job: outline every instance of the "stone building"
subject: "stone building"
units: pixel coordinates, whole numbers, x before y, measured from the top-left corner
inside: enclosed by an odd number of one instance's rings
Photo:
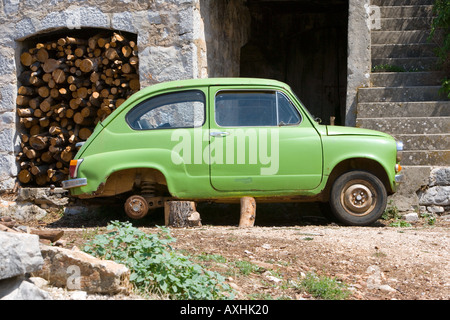
[[[16,155],[20,148],[20,127],[16,111],[16,99],[20,82],[18,78],[21,71],[20,56],[30,45],[44,39],[57,39],[65,34],[81,36],[103,30],[112,30],[125,33],[136,39],[139,50],[139,79],[141,88],[157,82],[179,79],[234,76],[275,78],[287,82],[313,114],[321,118],[326,125],[333,116],[337,125],[360,126],[389,132],[405,141],[404,167],[409,182],[398,195],[399,206],[407,207],[419,205],[419,196],[425,199],[423,205],[449,206],[449,182],[450,155],[449,128],[450,104],[437,94],[442,74],[434,69],[435,58],[427,38],[430,27],[432,0],[169,0],[5,0],[0,3],[0,168],[0,189],[6,191],[14,188],[18,171]],[[377,72],[376,66],[399,64],[406,71],[418,72]],[[417,193],[425,185],[430,185],[427,193]]]

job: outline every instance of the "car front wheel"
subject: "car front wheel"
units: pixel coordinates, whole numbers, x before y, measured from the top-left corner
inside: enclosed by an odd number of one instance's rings
[[[387,202],[387,193],[384,185],[377,177],[370,173],[365,171],[351,171],[340,176],[334,183],[331,190],[330,199],[330,203],[332,211],[336,218],[341,222],[348,225],[361,226],[370,225],[380,218],[386,208]]]

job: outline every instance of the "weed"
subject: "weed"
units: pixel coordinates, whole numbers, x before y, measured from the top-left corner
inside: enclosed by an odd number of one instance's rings
[[[109,233],[98,235],[85,246],[84,251],[101,258],[115,261],[125,265],[131,270],[130,280],[140,292],[145,294],[152,293],[161,293],[168,296],[172,299],[227,299],[233,297],[231,288],[225,283],[225,279],[220,274],[203,269],[200,265],[191,262],[188,257],[174,251],[169,244],[176,241],[170,234],[169,229],[160,226],[158,234],[147,234],[133,226],[128,222],[113,221],[108,226]]]
[[[343,300],[349,297],[350,293],[345,284],[341,283],[334,279],[324,276],[318,276],[312,273],[308,273],[304,279],[300,283],[300,288],[308,292],[315,297],[326,300]]]

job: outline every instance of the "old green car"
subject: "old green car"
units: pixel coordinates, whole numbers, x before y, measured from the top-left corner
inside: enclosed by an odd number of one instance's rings
[[[401,178],[399,165],[402,144],[389,135],[381,132],[349,127],[319,125],[286,83],[266,79],[214,78],[167,82],[150,86],[133,95],[95,128],[94,132],[82,146],[70,164],[70,178],[63,182],[63,187],[70,190],[71,195],[84,198],[126,195],[125,210],[131,218],[142,218],[150,209],[161,207],[167,199],[199,201],[234,202],[245,196],[254,197],[257,202],[267,201],[278,202],[309,201],[328,203],[332,213],[342,223],[352,225],[368,225],[378,219],[385,210],[388,195],[394,193]]]

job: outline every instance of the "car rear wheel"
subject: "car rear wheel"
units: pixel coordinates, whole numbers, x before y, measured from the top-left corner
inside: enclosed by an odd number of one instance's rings
[[[147,200],[143,197],[138,195],[134,195],[129,197],[126,201],[124,206],[126,214],[131,218],[134,219],[140,219],[146,216],[149,210],[149,206]]]
[[[381,181],[371,173],[363,171],[352,171],[344,174],[335,181],[331,190],[331,194],[330,203],[332,211],[336,218],[341,222],[348,225],[360,226],[369,225],[373,223],[382,216],[387,204],[387,193],[385,187]]]

